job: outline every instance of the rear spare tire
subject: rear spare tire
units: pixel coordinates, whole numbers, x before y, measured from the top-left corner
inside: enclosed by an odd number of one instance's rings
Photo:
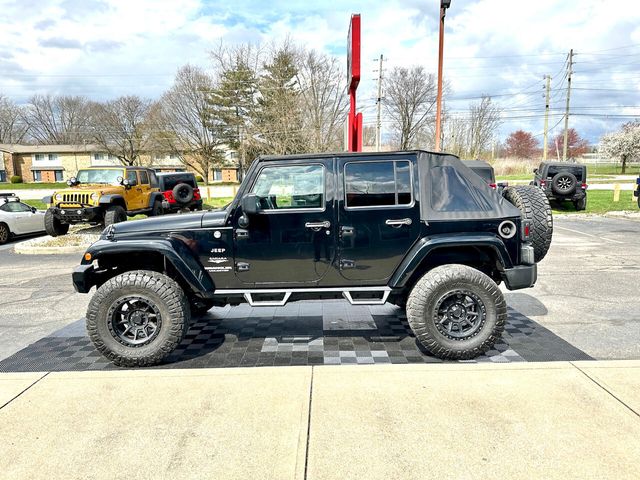
[[[415,285],[409,295],[406,309],[408,322],[419,344],[435,356],[446,359],[471,359],[489,350],[500,337],[504,329],[507,315],[506,303],[502,293],[496,283],[484,273],[465,265],[450,264],[437,267],[426,273]]]
[[[552,189],[555,194],[562,195],[568,195],[572,194],[576,191],[577,183],[577,179],[572,173],[564,171],[556,174],[553,178],[551,183]]]
[[[88,334],[96,349],[116,365],[130,367],[153,365],[159,363],[171,353],[181,342],[188,328],[190,317],[189,303],[181,287],[173,280],[165,275],[151,271],[139,270],[123,273],[109,280],[97,290],[88,307],[86,318],[86,323]]]
[[[504,190],[503,195],[506,199],[520,210],[524,220],[528,220],[531,224],[530,240],[534,249],[534,258],[535,262],[541,261],[546,255],[549,249],[551,243],[553,231],[553,221],[552,212],[549,201],[543,191],[535,186],[523,185],[509,187]]]
[[[194,194],[194,189],[189,185],[185,183],[179,183],[174,187],[172,191],[174,198],[178,204],[187,204],[193,200]]]
[[[56,218],[51,209],[48,209],[45,213],[44,224],[46,233],[51,236],[55,237],[67,234],[69,229],[69,224],[63,223],[57,218]]]

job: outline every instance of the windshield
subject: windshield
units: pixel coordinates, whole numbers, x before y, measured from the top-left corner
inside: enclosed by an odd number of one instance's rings
[[[76,178],[79,183],[88,183],[111,184],[119,184],[118,177],[124,177],[124,171],[119,169],[92,169],[90,170],[79,170]]]

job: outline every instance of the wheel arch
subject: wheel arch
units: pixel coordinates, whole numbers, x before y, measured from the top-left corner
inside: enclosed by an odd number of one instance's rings
[[[424,239],[417,243],[405,257],[389,282],[389,286],[395,289],[409,289],[428,271],[440,265],[447,264],[461,264],[476,268],[495,280],[500,280],[499,272],[512,267],[512,262],[502,241],[495,236],[487,234],[460,237],[446,235]]]
[[[123,196],[118,194],[107,194],[109,195],[104,195],[100,197],[99,204],[102,207],[107,208],[110,206],[115,205],[120,206],[127,210],[126,202]]]
[[[83,265],[97,261],[97,268],[92,273],[89,279],[84,279],[85,289],[89,289],[94,285],[99,286],[110,279],[124,272],[136,270],[150,270],[165,274],[174,279],[186,292],[206,298],[211,296],[215,290],[215,285],[195,254],[181,241],[177,239],[159,239],[155,240],[124,240],[116,242],[101,240],[95,243],[86,252],[91,255],[90,260],[83,259]]]

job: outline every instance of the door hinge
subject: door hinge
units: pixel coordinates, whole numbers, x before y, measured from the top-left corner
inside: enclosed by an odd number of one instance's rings
[[[236,265],[236,270],[239,272],[249,271],[250,269],[250,267],[249,263],[241,262],[237,262]]]

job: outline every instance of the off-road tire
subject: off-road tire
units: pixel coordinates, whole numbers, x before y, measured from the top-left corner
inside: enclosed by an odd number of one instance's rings
[[[408,322],[416,337],[418,344],[437,357],[445,359],[469,359],[477,357],[492,348],[504,330],[507,314],[506,302],[498,286],[490,277],[475,269],[464,265],[450,264],[434,268],[417,281],[409,295],[406,309]],[[470,292],[478,297],[484,305],[484,318],[478,330],[470,338],[457,339],[446,336],[436,327],[437,309],[440,300],[459,291]]]
[[[192,316],[202,316],[206,314],[215,304],[213,300],[209,300],[192,298],[189,301]]]
[[[112,224],[119,223],[123,222],[127,220],[127,216],[126,212],[124,208],[118,205],[113,205],[108,207],[104,215],[104,227],[108,226]]]
[[[180,286],[173,280],[165,275],[152,271],[138,270],[124,273],[109,280],[98,289],[89,304],[86,317],[86,323],[88,334],[96,349],[116,365],[127,367],[138,367],[158,364],[164,359],[179,345],[187,331],[190,320],[189,302]],[[148,343],[138,346],[131,346],[118,339],[114,333],[113,316],[109,314],[112,306],[121,299],[133,296],[142,297],[156,305],[160,313],[161,321],[157,335]]]
[[[578,211],[582,211],[586,210],[587,201],[587,197],[586,196],[581,199],[574,202],[573,201],[576,210]]]
[[[194,196],[194,189],[189,185],[185,183],[179,183],[172,189],[172,193],[174,198],[177,203],[181,205],[185,205],[189,203],[193,200]]]
[[[577,186],[577,178],[572,173],[565,171],[561,171],[555,175],[552,179],[551,184],[552,190],[555,194],[560,195],[569,195],[573,194],[576,190]],[[566,182],[568,186],[563,187],[562,182]]]
[[[11,233],[9,228],[6,224],[2,223],[0,223],[0,245],[5,244],[11,237]]]
[[[553,232],[553,219],[551,207],[548,199],[542,190],[534,186],[524,185],[520,185],[506,188],[503,193],[504,197],[521,211],[523,219],[531,221],[530,241],[534,249],[534,258],[535,262],[539,262],[546,256],[551,244]]]
[[[57,218],[55,216],[51,210],[47,210],[45,213],[44,224],[46,233],[53,237],[61,236],[67,234],[69,230],[70,225],[62,222]]]
[[[164,212],[161,201],[154,201],[153,206],[149,216],[159,216],[163,214]]]

